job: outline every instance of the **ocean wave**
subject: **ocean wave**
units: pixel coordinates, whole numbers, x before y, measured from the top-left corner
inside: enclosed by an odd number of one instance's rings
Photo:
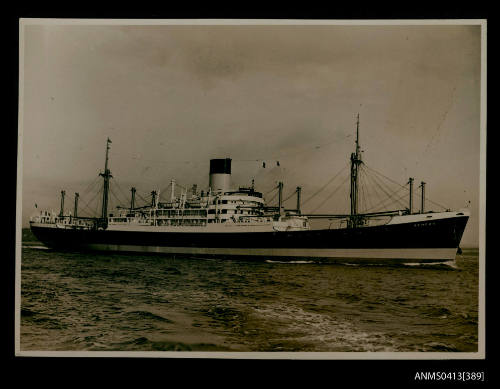
[[[445,262],[412,262],[404,263],[401,265],[408,266],[414,266],[422,268],[428,267],[431,268],[445,267],[446,268],[458,269],[458,267],[456,263],[456,261],[447,261]]]
[[[432,307],[426,310],[425,314],[426,316],[436,318],[440,318],[442,319],[447,318],[453,315],[453,314],[448,308],[444,307]]]
[[[137,349],[143,351],[228,351],[229,348],[209,343],[188,343],[170,340],[151,340],[143,336],[141,337],[135,338],[118,344],[120,350],[127,349]]]
[[[390,337],[381,332],[375,332],[365,331],[357,327],[348,321],[343,321],[332,317],[328,315],[306,311],[299,307],[281,304],[279,305],[271,305],[264,308],[256,309],[254,313],[259,316],[261,320],[271,321],[275,325],[279,326],[278,334],[286,339],[293,335],[294,340],[302,343],[307,342],[312,343],[315,350],[328,351],[353,351],[368,352],[381,351],[385,352],[392,351],[398,351],[395,341]]]
[[[31,310],[26,308],[22,308],[21,311],[21,317],[32,317],[37,314],[39,313],[35,311],[31,311]]]
[[[124,317],[125,315],[128,319],[137,320],[150,320],[163,322],[168,323],[173,323],[173,321],[164,317],[152,313],[147,311],[143,311],[139,310],[140,311],[131,311],[124,313]]]
[[[450,345],[438,342],[430,342],[425,344],[424,343],[422,351],[431,351],[450,352],[454,352],[461,351],[453,345]]]
[[[23,249],[21,280],[21,342],[23,349],[42,350],[135,350],[139,351],[210,350],[225,347],[240,351],[330,351],[349,352],[406,351],[475,350],[478,346],[478,259],[457,259],[459,269],[455,270],[449,263],[397,265],[379,262],[376,266],[344,259],[335,263],[307,258],[278,258],[266,257],[256,261],[225,261],[216,258],[206,262],[170,257],[116,256],[97,254],[59,252]]]
[[[181,275],[182,273],[181,271],[174,267],[167,267],[163,269],[162,269],[164,274],[175,275]]]
[[[53,317],[49,317],[46,315],[27,309],[21,309],[21,321],[27,324],[29,323],[34,324],[43,328],[49,329],[53,329],[62,330],[67,329],[68,325],[62,321],[57,318]]]
[[[309,260],[311,261],[305,260],[295,260],[285,261],[269,260],[265,260],[265,262],[270,263],[290,264],[303,264],[316,263],[315,261]]]

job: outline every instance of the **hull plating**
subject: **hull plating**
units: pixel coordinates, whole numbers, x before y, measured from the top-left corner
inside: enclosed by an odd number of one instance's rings
[[[453,260],[469,216],[460,216],[452,218],[428,221],[346,229],[332,229],[284,232],[280,231],[266,232],[230,233],[190,233],[123,231],[101,231],[62,229],[32,225],[32,230],[37,238],[51,248],[60,249],[114,251],[175,254],[299,258],[356,258],[361,260],[380,259],[403,260],[407,259],[427,261],[439,260],[444,261]]]

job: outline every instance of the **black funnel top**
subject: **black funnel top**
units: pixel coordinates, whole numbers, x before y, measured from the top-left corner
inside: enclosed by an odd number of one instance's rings
[[[224,159],[211,159],[210,162],[210,174],[231,174],[231,160],[230,158],[226,158]]]

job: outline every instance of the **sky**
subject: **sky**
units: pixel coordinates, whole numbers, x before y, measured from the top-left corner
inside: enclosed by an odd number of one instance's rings
[[[22,103],[20,137],[22,156],[22,223],[27,227],[30,215],[40,209],[60,209],[60,190],[66,190],[66,209],[72,209],[74,192],[80,192],[80,212],[99,211],[98,197],[99,173],[104,167],[106,139],[111,138],[109,167],[113,175],[111,203],[126,205],[132,185],[145,200],[152,190],[160,190],[162,198],[167,198],[171,178],[186,188],[196,183],[199,189],[207,189],[210,158],[232,158],[232,185],[245,187],[252,183],[271,201],[277,181],[284,181],[285,199],[301,185],[304,212],[349,213],[347,167],[354,144],[357,114],[360,118],[360,142],[365,165],[362,182],[366,187],[361,199],[366,210],[379,202],[384,188],[390,193],[406,183],[409,177],[415,177],[415,210],[420,209],[418,185],[426,181],[426,209],[443,210],[435,203],[451,209],[469,208],[472,214],[461,244],[477,247],[479,237],[481,29],[476,25],[400,25],[362,26],[330,25],[75,25],[53,25],[44,23],[24,25],[22,60]],[[285,205],[294,208],[293,196]]]

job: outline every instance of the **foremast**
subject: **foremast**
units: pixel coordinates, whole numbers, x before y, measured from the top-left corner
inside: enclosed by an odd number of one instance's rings
[[[113,142],[107,137],[106,148],[105,167],[104,172],[99,174],[104,179],[103,192],[102,205],[101,222],[103,227],[106,228],[108,224],[108,206],[109,188],[110,178],[112,178],[112,174],[108,167],[109,154],[110,144]]]
[[[358,199],[359,177],[359,167],[362,163],[360,146],[359,139],[359,112],[357,116],[356,139],[356,148],[354,153],[352,153],[350,158],[351,164],[350,189],[350,211],[349,226],[354,228],[362,223],[362,218],[358,214]]]

